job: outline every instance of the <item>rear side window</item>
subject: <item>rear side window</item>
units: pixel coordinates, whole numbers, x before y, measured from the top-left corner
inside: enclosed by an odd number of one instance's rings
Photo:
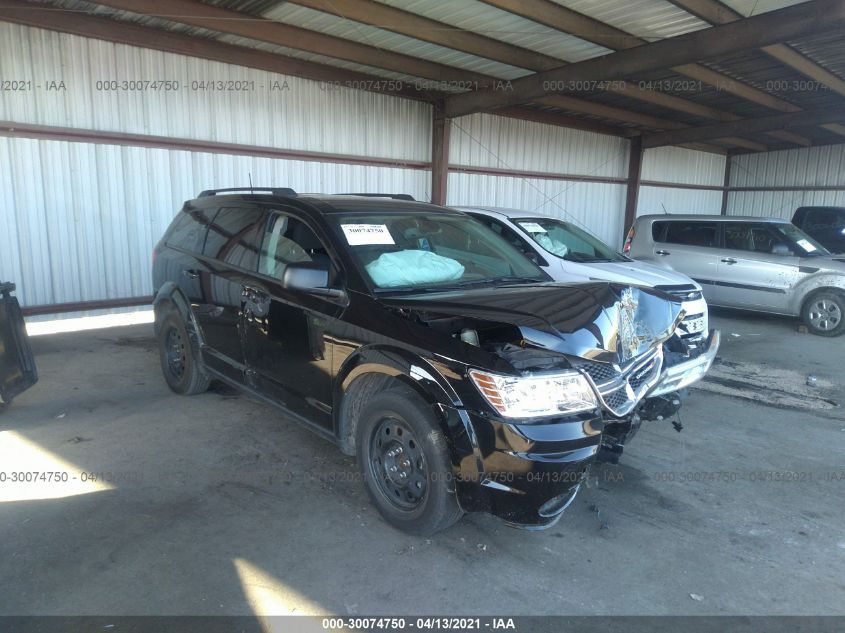
[[[224,261],[232,265],[249,270],[255,270],[257,255],[256,235],[258,230],[258,224],[263,212],[257,207],[236,207],[228,208],[224,207],[219,210],[208,227],[208,231],[203,250],[205,256]]]
[[[207,226],[217,209],[200,209],[193,207],[186,207],[173,219],[165,241],[168,246],[179,248],[196,253],[201,253],[206,234]]]
[[[717,247],[718,225],[712,222],[690,221],[660,221],[653,224],[653,237],[654,241],[704,247]]]

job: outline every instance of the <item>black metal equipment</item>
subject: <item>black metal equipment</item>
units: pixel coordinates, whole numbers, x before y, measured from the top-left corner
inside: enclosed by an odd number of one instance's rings
[[[23,317],[17,298],[11,295],[15,288],[14,283],[0,283],[0,411],[9,404],[14,397],[37,383],[37,372]]]

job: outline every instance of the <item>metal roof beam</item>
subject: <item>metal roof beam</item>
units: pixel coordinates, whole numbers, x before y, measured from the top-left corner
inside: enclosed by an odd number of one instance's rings
[[[243,13],[206,4],[197,0],[168,0],[164,3],[157,0],[96,0],[98,4],[138,14],[162,18],[183,24],[200,27],[338,59],[349,61],[402,74],[438,81],[453,82],[475,82],[484,87],[492,86],[494,80],[486,75],[363,44],[349,40],[263,18],[249,16]]]
[[[824,85],[845,97],[845,81],[815,62],[789,46],[784,44],[775,44],[761,48],[766,54],[787,66]],[[711,24],[724,24],[743,19],[742,15],[717,0],[668,0],[677,6]]]
[[[645,40],[605,23],[548,0],[482,0],[487,4],[614,50],[625,50],[648,44]],[[699,64],[685,64],[671,69],[677,73],[713,86],[742,98],[779,111],[800,111],[798,107],[761,90]],[[623,88],[619,88],[612,91],[626,96],[697,116],[719,120],[740,120],[739,116],[726,111],[718,110],[687,100],[657,92]],[[781,136],[775,137],[801,145],[810,145],[810,140],[793,133],[788,140]]]
[[[643,141],[644,147],[656,147],[681,143],[706,141],[715,138],[719,138],[739,133],[757,133],[783,129],[791,127],[812,126],[845,122],[845,110],[833,109],[826,109],[819,111],[806,111],[795,113],[788,113],[733,122],[722,123],[711,125],[643,135]]]
[[[78,11],[48,8],[44,5],[31,3],[20,0],[3,0],[0,6],[0,21],[4,21],[96,39],[195,57],[319,81],[336,81],[353,83],[369,91],[420,100],[431,101],[443,95],[438,93],[417,90],[412,86],[394,86],[380,77],[336,67],[200,37],[186,35],[146,26],[118,21],[109,18],[87,15]]]
[[[717,26],[570,65],[515,80],[511,83],[512,90],[483,90],[456,95],[447,99],[446,112],[448,116],[457,116],[535,100],[554,92],[555,82],[585,80],[592,81],[621,79],[642,73],[692,63],[698,60],[724,56],[818,33],[845,27],[845,3],[841,0],[815,0],[756,16],[738,22]]]

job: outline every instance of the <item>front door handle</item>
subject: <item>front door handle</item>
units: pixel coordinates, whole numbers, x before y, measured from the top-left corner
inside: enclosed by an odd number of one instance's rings
[[[184,276],[190,279],[195,279],[199,278],[200,274],[199,271],[192,269],[187,269],[182,271]]]
[[[257,318],[263,318],[269,313],[270,299],[268,295],[261,291],[246,286],[242,288],[241,300],[244,305],[244,312],[247,314]]]
[[[662,249],[660,250],[655,251],[656,254],[662,256],[667,256],[671,254],[670,252]]]
[[[732,258],[724,258],[719,261],[731,265],[738,263],[736,259]]]

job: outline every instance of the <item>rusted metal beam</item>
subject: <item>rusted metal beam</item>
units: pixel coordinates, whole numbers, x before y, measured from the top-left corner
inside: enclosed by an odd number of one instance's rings
[[[624,242],[628,231],[635,221],[640,187],[643,153],[644,149],[641,137],[634,137],[630,141],[626,195],[626,199],[623,223],[622,241]]]
[[[548,0],[482,0],[488,4],[556,29],[564,31],[613,50],[624,50],[647,44],[648,41]],[[764,91],[698,64],[687,64],[671,69],[683,75],[745,99],[779,111],[800,111],[798,107]],[[674,96],[630,86],[613,87],[611,91],[625,96],[689,114],[717,120],[740,120],[738,115]],[[810,145],[810,140],[794,134],[788,139],[778,135],[779,140],[788,140],[799,145]]]
[[[449,163],[449,151],[451,120],[443,116],[443,102],[438,102],[433,106],[431,171],[432,177],[431,203],[441,205],[446,205],[447,194]]]
[[[492,81],[488,76],[470,71],[375,47],[311,30],[206,4],[196,0],[97,0],[98,4],[153,17],[161,18],[184,24],[213,30],[338,59],[349,61],[406,75],[444,82],[473,82],[483,87],[492,86]]]
[[[814,126],[830,123],[845,122],[845,110],[833,109],[827,109],[819,111],[806,111],[795,113],[789,113],[744,120],[736,122],[729,122],[644,135],[643,141],[644,147],[649,148],[688,142],[705,141],[714,138],[718,138],[738,133],[757,133],[792,127],[805,127]]]
[[[446,114],[452,117],[536,100],[555,92],[557,82],[612,80],[631,77],[641,73],[695,63],[701,59],[714,58],[845,27],[845,4],[840,0],[817,0],[744,19],[740,22],[730,23],[648,44],[518,79],[512,82],[512,91],[483,90],[451,96],[446,103]]]
[[[82,13],[18,0],[1,0],[0,5],[0,20],[91,38],[195,57],[292,76],[327,82],[336,82],[343,86],[352,86],[364,90],[419,100],[430,101],[440,96],[430,91],[420,90],[408,84],[386,82],[384,78],[345,69],[200,37],[191,36],[160,29]]]

